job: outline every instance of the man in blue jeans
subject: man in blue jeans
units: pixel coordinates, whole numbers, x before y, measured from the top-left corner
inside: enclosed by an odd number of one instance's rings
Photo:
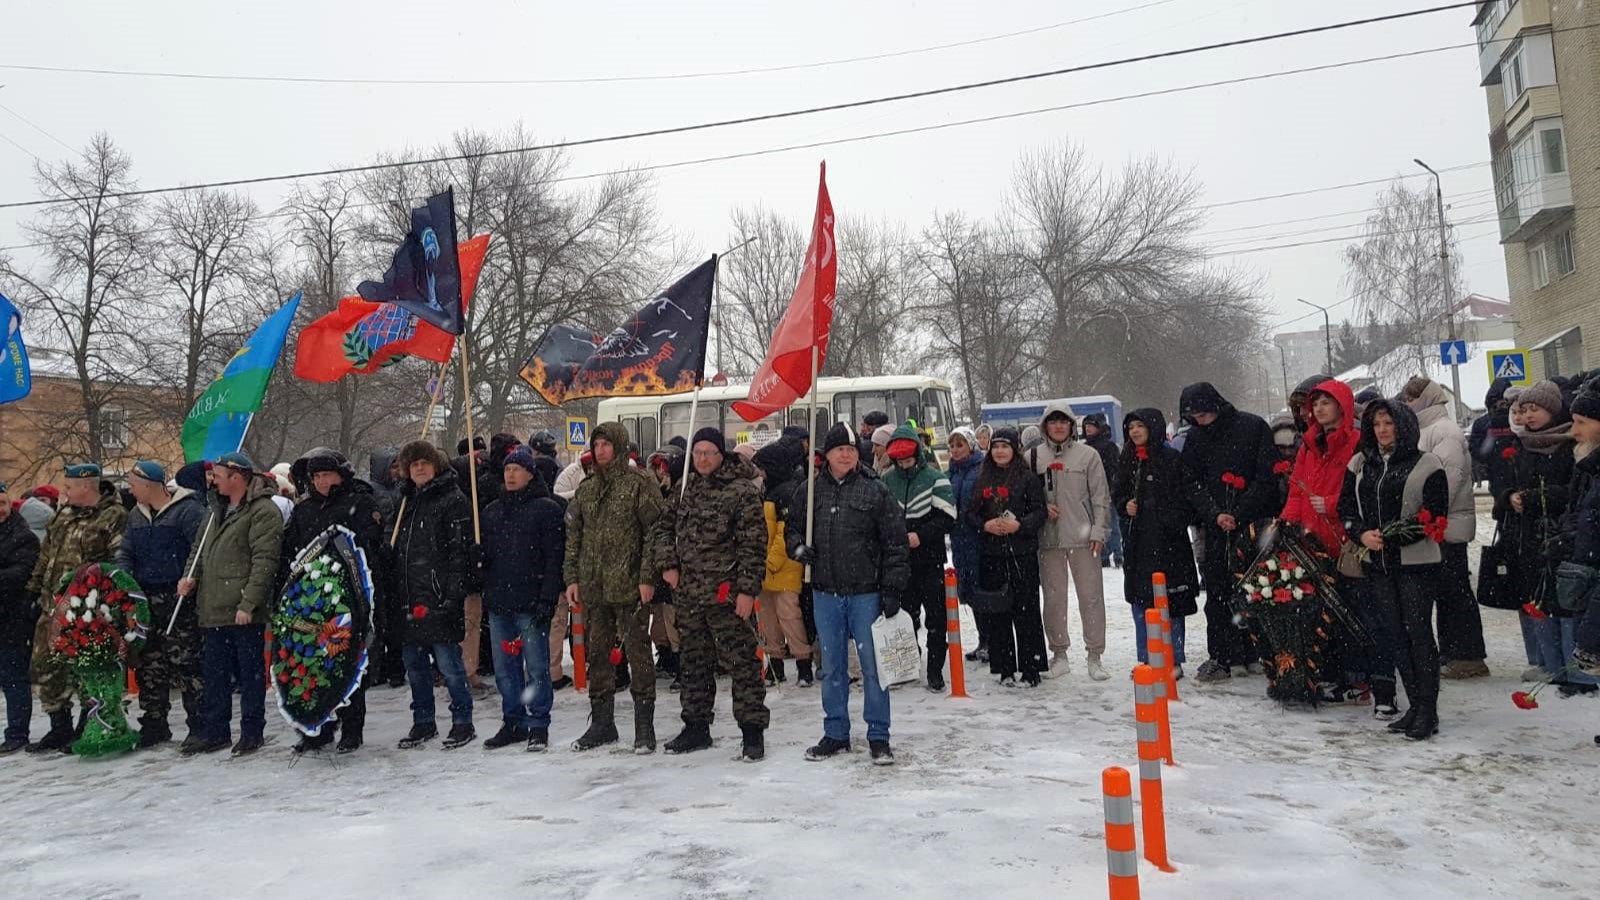
[[[803,497],[791,505],[784,531],[789,556],[809,566],[816,626],[822,652],[824,737],[804,754],[808,760],[823,760],[850,749],[849,682],[846,651],[849,640],[855,640],[861,669],[869,747],[874,765],[893,765],[894,758],[890,742],[890,701],[886,688],[878,681],[872,626],[879,615],[894,617],[909,575],[909,549],[904,517],[899,505],[871,470],[862,466],[855,436],[847,425],[839,422],[830,429],[822,445],[827,466],[815,476],[814,524],[808,544],[807,513]]]
[[[212,466],[214,490],[205,521],[189,555],[185,576],[177,583],[178,602],[196,602],[202,641],[201,733],[191,733],[179,750],[185,755],[214,752],[231,746],[232,691],[236,684],[240,695],[240,740],[231,749],[235,757],[254,753],[264,745],[265,705],[264,624],[272,603],[271,593],[281,553],[283,518],[273,500],[278,490],[270,477],[261,477],[249,457],[237,452],[222,455]]]
[[[505,491],[483,513],[483,596],[490,627],[496,684],[502,700],[503,725],[483,746],[494,749],[525,741],[529,752],[546,751],[553,695],[549,661],[549,629],[562,589],[565,532],[562,507],[553,499],[529,449],[519,447],[504,458],[502,473]]]

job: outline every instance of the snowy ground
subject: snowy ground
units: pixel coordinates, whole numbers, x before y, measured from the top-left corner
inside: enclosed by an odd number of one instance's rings
[[[774,716],[765,763],[731,762],[738,740],[723,682],[714,750],[681,757],[571,753],[565,746],[583,730],[586,699],[567,690],[557,694],[552,753],[394,748],[409,723],[404,690],[373,690],[366,749],[336,762],[309,759],[292,768],[287,730],[268,707],[276,743],[252,759],[179,759],[174,748],[103,761],[15,756],[0,762],[5,838],[0,841],[0,897],[469,897],[483,891],[537,897],[844,897],[847,890],[913,897],[1105,897],[1106,889],[1099,772],[1107,765],[1134,767],[1132,624],[1120,599],[1111,599],[1110,682],[1090,682],[1077,656],[1072,674],[1032,691],[1006,690],[974,674],[970,700],[952,700],[909,685],[892,694],[897,767],[870,767],[855,695],[857,753],[817,764],[801,758],[822,727],[817,691],[786,687],[768,695]],[[1264,699],[1261,677],[1205,688],[1186,680],[1172,717],[1177,767],[1165,771],[1170,848],[1177,875],[1140,868],[1145,898],[1600,898],[1594,794],[1600,702],[1549,695],[1541,710],[1518,711],[1508,698],[1525,663],[1514,615],[1484,611],[1494,678],[1444,684],[1442,735],[1420,746],[1391,735],[1361,707],[1286,713]],[[677,731],[677,698],[663,689],[657,717],[663,740]],[[479,701],[480,737],[497,726],[496,699]],[[627,740],[632,716],[625,699],[617,715]],[[1197,652],[1203,649],[1203,619],[1191,619]],[[1108,593],[1120,598],[1120,573],[1108,573]]]

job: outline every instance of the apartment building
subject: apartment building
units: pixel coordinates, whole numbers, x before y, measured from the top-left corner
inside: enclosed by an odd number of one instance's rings
[[[1504,252],[1517,345],[1532,350],[1530,365],[1536,377],[1571,373],[1600,364],[1600,164],[1600,3],[1563,0],[1486,0],[1478,5],[1474,22],[1480,54],[1480,81],[1486,92],[1499,229]],[[1585,353],[1585,337],[1594,347]]]

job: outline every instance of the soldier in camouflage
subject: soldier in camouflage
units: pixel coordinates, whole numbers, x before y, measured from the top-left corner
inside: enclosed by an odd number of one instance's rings
[[[691,447],[692,468],[684,494],[674,493],[652,532],[652,562],[674,593],[681,644],[682,712],[685,729],[664,747],[667,753],[686,753],[710,747],[716,671],[719,666],[730,674],[734,714],[743,735],[741,758],[751,762],[764,757],[763,733],[769,722],[755,629],[750,618],[766,572],[767,532],[756,468],[739,454],[726,454],[722,431],[708,427],[696,431]]]
[[[26,589],[29,595],[38,598],[40,615],[33,642],[33,679],[38,683],[41,706],[50,718],[50,729],[41,740],[27,747],[27,753],[68,752],[75,735],[72,719],[73,679],[69,668],[51,653],[48,632],[56,592],[63,577],[86,563],[112,563],[121,541],[127,517],[113,486],[102,480],[99,464],[81,463],[67,466],[63,508],[50,520],[41,549]]]
[[[611,421],[595,427],[591,443],[595,471],[579,486],[567,509],[567,532],[563,574],[569,606],[584,612],[589,651],[588,666],[591,718],[589,728],[572,746],[580,752],[618,741],[614,717],[616,671],[609,654],[620,632],[632,673],[630,683],[635,713],[635,753],[646,754],[655,752],[653,717],[656,685],[648,625],[654,578],[645,554],[646,539],[663,506],[660,489],[652,476],[630,466],[627,454],[630,438],[624,425]]]

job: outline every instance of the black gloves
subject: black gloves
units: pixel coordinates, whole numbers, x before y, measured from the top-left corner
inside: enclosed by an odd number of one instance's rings
[[[814,547],[805,544],[801,544],[790,554],[793,559],[803,564],[811,564],[815,562],[817,555]]]
[[[880,594],[880,609],[883,615],[887,619],[891,619],[898,615],[900,608],[900,600],[898,596],[886,593]]]

